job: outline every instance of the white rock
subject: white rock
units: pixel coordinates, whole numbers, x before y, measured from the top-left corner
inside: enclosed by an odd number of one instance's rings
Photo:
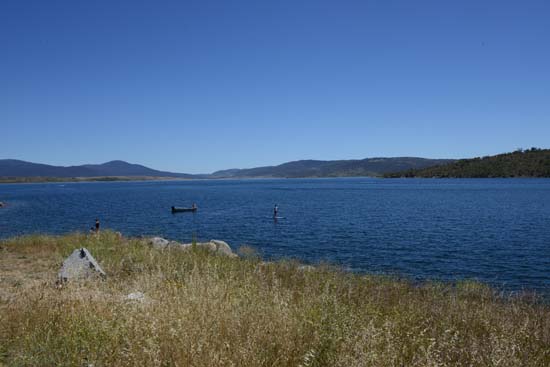
[[[199,242],[195,244],[196,248],[200,248],[205,249],[214,253],[226,256],[233,257],[239,256],[232,252],[231,248],[226,242],[218,240],[212,240],[209,242]],[[193,244],[189,243],[185,244],[180,243],[176,241],[170,241],[166,239],[159,237],[153,237],[148,240],[148,244],[152,245],[155,248],[160,249],[169,248],[173,248],[185,251],[191,250],[193,248]]]
[[[217,250],[217,245],[211,242],[205,242],[203,243],[197,243],[197,246],[201,248],[204,248],[212,252],[216,252]]]
[[[141,292],[132,292],[126,296],[126,299],[129,300],[143,302],[145,299],[145,295]]]
[[[183,245],[182,244],[176,241],[169,241],[169,243],[165,246],[168,247],[174,247],[178,248]]]
[[[219,254],[231,257],[237,257],[237,254],[233,253],[232,249],[231,248],[226,242],[219,240],[212,240],[209,242],[213,244],[217,247],[215,251]]]
[[[71,255],[64,261],[59,273],[58,276],[60,280],[65,281],[76,279],[81,279],[99,275],[105,278],[106,274],[94,258],[86,248],[81,248],[79,249],[75,249]]]
[[[180,244],[178,248],[179,249],[184,251],[189,250],[192,248],[192,244]]]
[[[148,242],[149,244],[158,249],[162,249],[168,246],[170,242],[170,241],[160,237],[153,237],[148,240]]]

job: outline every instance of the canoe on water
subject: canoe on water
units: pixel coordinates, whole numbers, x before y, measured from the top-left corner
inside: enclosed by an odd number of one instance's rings
[[[172,206],[171,209],[172,213],[181,212],[193,212],[197,211],[198,208],[196,207],[185,208],[181,207],[176,207]]]

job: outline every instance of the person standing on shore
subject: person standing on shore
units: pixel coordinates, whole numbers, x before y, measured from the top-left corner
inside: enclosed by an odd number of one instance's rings
[[[100,229],[100,223],[98,219],[96,219],[95,222],[95,232],[98,233],[99,233]]]

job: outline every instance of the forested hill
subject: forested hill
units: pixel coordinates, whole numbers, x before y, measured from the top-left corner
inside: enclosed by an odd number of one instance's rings
[[[484,178],[507,177],[550,177],[550,149],[544,149],[533,148],[526,150],[518,150],[514,152],[479,158],[467,159],[462,159],[450,164],[442,165],[419,169],[413,169],[392,173],[385,174],[385,177],[420,177],[427,178],[431,177],[446,178]]]
[[[260,177],[283,178],[316,177],[342,177],[365,176],[381,176],[386,173],[406,170],[414,168],[421,168],[453,162],[455,160],[439,159],[429,159],[413,157],[396,157],[394,158],[370,158],[359,160],[336,160],[332,161],[310,160],[304,160],[288,162],[277,166],[269,166],[246,169],[233,169],[214,172],[210,177],[215,178],[249,178]]]

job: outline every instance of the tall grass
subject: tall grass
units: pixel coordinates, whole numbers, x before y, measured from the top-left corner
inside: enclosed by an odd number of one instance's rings
[[[550,306],[532,299],[501,297],[488,287],[474,282],[464,282],[454,285],[429,283],[419,286],[387,277],[354,275],[323,266],[304,272],[296,262],[263,263],[256,255],[237,259],[213,255],[198,248],[188,252],[154,249],[137,239],[120,238],[109,231],[97,237],[74,234],[61,237],[35,236],[17,238],[0,243],[0,364],[14,366],[379,366],[550,366]],[[56,273],[63,259],[77,247],[87,247],[108,274],[107,279],[68,284],[59,289],[55,284]],[[143,301],[129,301],[125,295],[139,291],[145,294]]]

